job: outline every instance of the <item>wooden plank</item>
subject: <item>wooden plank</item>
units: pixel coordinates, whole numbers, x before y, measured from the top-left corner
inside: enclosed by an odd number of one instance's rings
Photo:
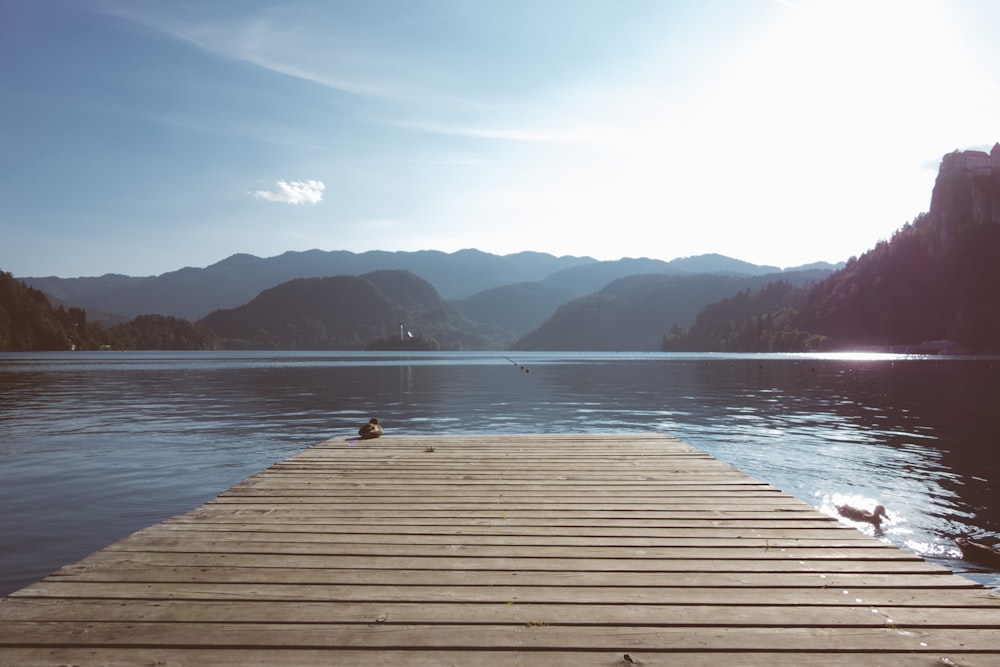
[[[353,567],[321,568],[305,568],[294,562],[285,567],[279,565],[242,567],[197,565],[160,565],[151,574],[148,561],[138,564],[125,563],[71,566],[53,574],[51,578],[59,581],[120,583],[129,582],[191,582],[255,584],[265,580],[269,583],[388,585],[407,586],[416,584],[444,586],[493,585],[541,586],[546,585],[576,586],[661,587],[679,586],[678,579],[688,585],[777,586],[775,580],[779,579],[788,586],[814,586],[816,577],[830,581],[831,585],[857,587],[848,575],[873,575],[874,569],[866,564],[849,563],[838,567],[814,568],[790,562],[784,567],[771,567],[760,561],[738,561],[722,564],[681,561],[672,569],[665,568],[649,572],[592,569],[572,570],[558,569],[560,562],[546,562],[543,569],[531,570],[516,562],[490,562],[487,567],[465,567],[479,564],[458,560],[450,567],[438,567],[430,560],[406,563],[409,567],[361,567],[363,559],[356,559]],[[892,564],[879,566],[878,575],[896,575],[899,584],[916,587],[947,588],[946,584],[917,577],[924,574],[941,574],[929,566]],[[281,561],[272,557],[264,560],[274,563]],[[880,580],[865,577],[876,585]],[[699,574],[688,575],[695,568]]]
[[[768,558],[766,553],[756,558],[685,558],[683,553],[665,560],[650,559],[621,561],[607,558],[479,558],[473,559],[457,556],[447,558],[375,556],[369,555],[332,557],[321,555],[251,553],[232,551],[216,553],[196,553],[188,551],[115,551],[106,549],[79,562],[60,569],[55,574],[60,576],[90,568],[127,567],[133,563],[140,567],[292,567],[302,569],[328,569],[334,566],[341,569],[411,569],[426,563],[438,570],[461,569],[535,571],[650,572],[683,571],[805,571],[822,573],[858,571],[869,572],[916,571],[947,574],[944,570],[910,554],[895,554],[899,557],[881,559],[845,557],[839,559],[835,553],[824,555],[820,549],[816,558],[799,558],[793,555],[783,559]]]
[[[458,531],[441,533],[426,529],[414,531],[355,531],[353,526],[341,529],[331,526],[321,530],[314,527],[280,530],[273,526],[271,530],[260,530],[253,526],[242,526],[243,530],[221,527],[211,529],[174,526],[159,527],[136,534],[120,544],[124,546],[140,540],[183,540],[187,542],[233,540],[241,542],[273,542],[277,541],[330,543],[345,541],[371,543],[398,543],[405,540],[407,535],[418,535],[420,544],[452,544],[481,545],[500,544],[511,546],[524,544],[535,546],[545,544],[561,546],[653,547],[666,546],[674,548],[693,544],[698,540],[711,540],[711,546],[723,546],[718,540],[756,540],[754,547],[764,549],[773,548],[768,539],[787,539],[791,534],[798,540],[841,540],[843,533],[838,528],[720,528],[708,527],[650,530],[649,534],[641,536],[612,535],[606,536],[565,534],[565,532],[543,533],[526,533],[512,530],[496,533]],[[878,548],[865,546],[866,551]],[[750,547],[750,542],[738,545]]]
[[[81,647],[114,645],[146,647],[209,646],[256,648],[332,648],[355,647],[395,649],[412,648],[466,650],[517,649],[526,650],[549,650],[570,647],[584,651],[645,651],[669,646],[673,650],[749,651],[773,649],[778,639],[785,650],[813,651],[872,650],[932,652],[997,650],[996,637],[976,629],[922,628],[918,631],[893,627],[807,627],[750,627],[700,628],[698,633],[686,627],[662,626],[656,628],[625,626],[587,626],[585,631],[572,627],[545,624],[487,625],[364,623],[343,624],[207,623],[113,623],[84,621],[36,622],[8,621],[0,645],[75,644]]]
[[[511,511],[498,516],[492,507],[444,512],[431,509],[405,509],[388,516],[383,508],[351,512],[311,507],[274,507],[270,509],[213,505],[209,511],[164,521],[165,530],[183,530],[198,526],[212,526],[217,527],[255,525],[299,526],[306,527],[316,524],[354,526],[436,526],[458,528],[509,529],[513,527],[543,531],[547,529],[590,529],[633,536],[648,534],[636,528],[665,532],[696,528],[791,528],[849,535],[843,524],[828,517],[798,511],[790,512],[780,509],[736,511],[691,511],[654,513],[618,511],[546,513],[541,510]]]
[[[616,559],[633,563],[637,561],[654,561],[666,564],[673,560],[692,560],[690,556],[677,558],[675,547],[641,546],[616,547],[612,546],[586,546],[570,547],[558,545],[552,546],[541,544],[519,545],[488,545],[453,543],[408,543],[268,542],[256,543],[201,539],[180,540],[170,537],[131,537],[107,548],[108,552],[160,552],[243,553],[276,554],[331,557],[358,556],[393,558],[446,558],[485,559],[506,558],[517,559],[564,558],[568,563],[584,559]],[[701,561],[718,560],[711,550],[702,550]],[[772,560],[777,561],[787,560],[776,548]],[[950,573],[942,568],[935,567],[934,572]],[[763,555],[770,554],[771,549],[761,549]],[[831,551],[830,559],[835,559],[835,552]],[[572,547],[571,557],[566,551]]]
[[[440,533],[427,529],[414,532],[352,532],[349,527],[305,530],[261,531],[257,527],[231,531],[224,528],[188,530],[173,527],[134,536],[118,544],[116,548],[153,550],[154,540],[175,542],[181,540],[185,543],[195,545],[202,541],[219,542],[237,542],[241,545],[258,544],[262,549],[267,544],[281,543],[302,544],[364,544],[403,545],[412,544],[416,535],[422,545],[532,547],[536,546],[559,547],[635,547],[646,549],[669,549],[670,559],[706,558],[725,559],[848,559],[921,560],[917,555],[886,546],[863,543],[859,546],[838,546],[831,541],[821,546],[777,546],[765,540],[758,540],[756,544],[742,543],[732,540],[726,545],[703,539],[650,536],[638,537],[617,535],[605,536],[551,535],[472,533],[461,531]]]
[[[856,652],[841,651],[820,653],[755,651],[747,652],[632,651],[627,662],[622,651],[571,651],[481,650],[470,651],[441,649],[430,651],[417,649],[380,650],[360,649],[300,649],[296,648],[247,650],[223,648],[148,648],[128,649],[99,647],[87,649],[88,663],[114,667],[133,667],[140,664],[159,665],[211,665],[219,667],[274,667],[278,665],[350,665],[354,667],[385,667],[389,665],[405,665],[409,667],[440,667],[444,665],[461,665],[465,667],[489,667],[497,665],[516,665],[526,667],[579,667],[583,664],[628,667],[632,665],[683,665],[687,667],[854,667],[870,664],[886,667],[939,667],[950,664],[934,653],[891,652],[883,650]],[[20,667],[50,667],[54,664],[70,664],[79,659],[78,651],[56,647],[43,649],[9,649],[10,665]],[[975,654],[963,654],[961,664],[966,667],[991,664],[978,661]]]
[[[802,507],[778,508],[744,508],[721,510],[717,508],[647,510],[626,512],[597,510],[588,512],[571,512],[555,513],[538,507],[525,511],[513,511],[503,517],[504,522],[516,520],[539,525],[593,526],[597,527],[670,525],[664,522],[700,520],[702,526],[711,519],[743,519],[765,521],[807,520],[820,523],[823,527],[840,527],[844,525],[833,518]],[[223,505],[214,502],[168,521],[192,521],[199,522],[256,517],[270,521],[277,517],[286,520],[301,517],[312,520],[327,517],[340,522],[366,523],[370,520],[409,522],[416,518],[442,518],[442,513],[431,510],[410,510],[379,519],[381,510],[344,512],[328,510],[315,505],[297,506],[283,506],[272,503],[255,507],[244,505]],[[450,521],[472,524],[498,521],[494,512],[485,513],[480,507],[476,510],[458,510],[443,516]]]
[[[696,604],[741,605],[767,603],[786,605],[824,605],[849,606],[864,604],[877,606],[918,604],[922,606],[993,606],[997,604],[996,596],[969,584],[912,587],[892,576],[880,575],[878,580],[854,577],[855,587],[826,584],[817,577],[801,586],[782,585],[783,578],[759,579],[760,586],[726,586],[704,585],[704,575],[700,585],[666,587],[566,586],[473,585],[448,587],[437,585],[389,585],[273,584],[263,581],[254,584],[186,583],[63,582],[51,577],[17,592],[16,597],[73,598],[135,600],[225,600],[393,602],[458,602],[484,604],[545,603],[608,604]]]
[[[503,531],[520,535],[550,534],[635,536],[637,527],[642,529],[640,534],[663,538],[683,536],[688,529],[709,527],[766,528],[791,528],[828,530],[838,527],[829,520],[810,516],[783,515],[781,519],[772,513],[760,512],[733,513],[707,512],[662,518],[657,521],[617,517],[617,521],[588,520],[580,517],[525,518],[520,516],[500,520],[471,515],[459,522],[457,516],[449,515],[434,523],[433,517],[386,517],[359,512],[350,516],[333,514],[326,516],[308,510],[300,512],[285,511],[255,512],[238,509],[207,513],[168,520],[157,528],[164,530],[231,530],[235,529],[297,531],[309,532],[319,530],[334,532],[338,525],[355,532],[385,532],[397,530],[404,532],[426,532],[430,527],[444,532],[469,530],[489,534]],[[843,539],[852,539],[841,529]]]
[[[898,606],[805,606],[756,604],[746,605],[528,604],[474,605],[444,602],[432,604],[407,602],[315,602],[289,601],[247,602],[187,600],[146,601],[139,600],[124,606],[119,600],[64,600],[17,598],[5,601],[4,618],[8,620],[31,621],[173,622],[186,621],[249,623],[436,623],[459,624],[463,623],[577,625],[622,625],[656,627],[675,625],[707,627],[751,626],[856,627],[916,626],[969,628],[974,627],[994,627],[1000,620],[1000,607],[937,607],[933,608]]]
[[[969,580],[863,534],[675,439],[655,434],[562,434],[505,436],[387,436],[377,441],[338,440],[319,444],[246,480],[200,508],[135,534],[0,601],[0,664],[345,664],[470,665],[689,664],[693,665],[994,664],[1000,660],[995,638],[1000,627],[1000,597]]]
[[[607,651],[564,651],[486,650],[466,651],[441,649],[433,651],[414,649],[384,650],[349,649],[262,649],[251,652],[242,649],[183,648],[143,648],[139,649],[93,648],[87,651],[89,662],[110,667],[133,667],[139,664],[162,665],[211,665],[221,667],[274,667],[278,665],[350,665],[354,667],[385,667],[389,665],[405,665],[409,667],[440,667],[444,665],[462,665],[466,667],[480,667],[500,665],[517,665],[527,667],[579,667],[584,664],[628,667],[632,665],[680,665],[695,667],[853,667],[870,664],[888,667],[939,667],[950,664],[934,654],[880,651],[821,653],[734,652],[634,651],[628,653],[631,663],[624,659],[625,652]],[[80,655],[72,650],[53,648],[49,649],[12,649],[10,665],[21,667],[50,667],[54,664],[70,664]],[[992,664],[977,661],[974,655],[961,663],[965,667]]]

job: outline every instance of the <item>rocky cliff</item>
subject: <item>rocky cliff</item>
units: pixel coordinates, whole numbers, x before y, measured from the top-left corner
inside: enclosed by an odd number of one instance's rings
[[[942,249],[947,249],[968,230],[990,224],[1000,224],[1000,143],[996,143],[989,154],[982,151],[956,151],[943,157],[932,194],[928,220],[936,231]]]

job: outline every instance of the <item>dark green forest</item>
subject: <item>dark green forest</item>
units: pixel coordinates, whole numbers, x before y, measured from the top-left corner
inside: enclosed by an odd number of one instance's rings
[[[42,292],[29,287],[18,281],[10,273],[2,272],[0,276],[0,351],[69,350],[75,345],[82,346],[90,342],[90,333],[87,328],[85,311],[78,309],[53,308],[48,299]]]
[[[123,324],[108,327],[96,322],[89,322],[85,311],[79,308],[59,306],[54,307],[45,294],[22,283],[6,272],[0,272],[0,351],[57,351],[62,350],[145,349],[177,350],[188,349],[214,349],[219,346],[216,337],[206,330],[183,319],[156,315],[143,315]]]
[[[1000,263],[996,259],[1000,244],[1000,224],[965,225],[945,230],[926,213],[897,231],[894,236],[858,258],[851,258],[844,268],[812,286],[799,288],[777,282],[754,292],[746,291],[704,309],[690,328],[670,330],[663,338],[663,351],[792,351],[870,349],[930,350],[932,341],[953,352],[1000,353]]]
[[[710,351],[777,352],[815,350],[826,349],[828,342],[825,336],[801,331],[795,322],[799,307],[806,297],[809,288],[797,287],[784,280],[777,280],[757,290],[746,289],[733,296],[708,306],[698,315],[694,324],[685,330],[675,325],[664,337],[662,347],[663,351]]]

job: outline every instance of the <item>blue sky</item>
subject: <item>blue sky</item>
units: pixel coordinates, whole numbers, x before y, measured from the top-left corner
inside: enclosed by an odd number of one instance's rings
[[[151,275],[188,266],[205,266],[240,251],[268,257],[289,250],[455,250],[471,247],[500,254],[529,250],[608,259],[639,257],[673,258],[712,252],[783,267],[860,255],[927,208],[940,157],[956,149],[987,149],[1000,138],[1000,48],[993,32],[1000,23],[1000,4],[989,0],[652,0],[427,0],[305,1],[1,0],[0,13],[0,269],[18,276]]]

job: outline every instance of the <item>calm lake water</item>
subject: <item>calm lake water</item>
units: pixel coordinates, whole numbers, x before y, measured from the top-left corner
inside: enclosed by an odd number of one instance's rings
[[[1000,589],[1000,574],[963,561],[953,539],[964,534],[994,542],[1000,535],[1000,450],[996,418],[1000,401],[1000,358],[927,358],[886,355],[748,355],[549,353],[500,353],[101,353],[0,354],[0,594],[8,593],[135,531],[201,504],[266,466],[331,437],[352,437],[360,424],[377,415],[389,433],[662,432],[679,438],[833,515],[833,504],[885,505],[891,518],[881,538],[944,564],[988,586]]]

